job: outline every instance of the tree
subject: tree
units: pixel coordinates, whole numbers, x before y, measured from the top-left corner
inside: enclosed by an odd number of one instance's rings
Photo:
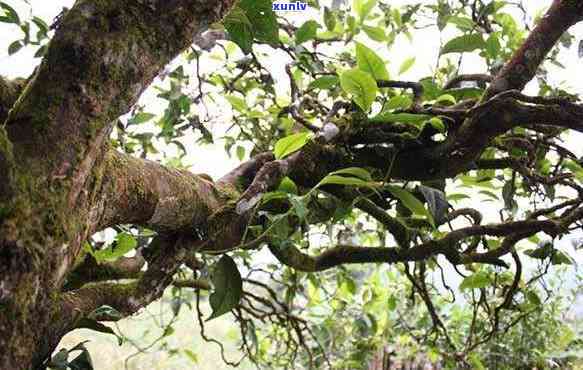
[[[583,107],[576,96],[548,84],[545,65],[557,61],[558,50],[572,41],[567,29],[583,20],[583,3],[573,0],[555,0],[527,34],[503,8],[512,6],[505,1],[440,1],[397,8],[385,2],[355,0],[352,9],[338,2],[322,8],[323,22],[307,21],[298,26],[272,10],[271,1],[113,0],[79,0],[49,27],[39,18],[24,20],[4,1],[0,21],[20,25],[25,37],[9,46],[11,54],[27,44],[39,45],[40,65],[28,79],[0,79],[0,265],[0,368],[22,369],[64,366],[51,356],[63,335],[78,327],[109,330],[100,323],[128,317],[157,299],[171,286],[210,290],[208,281],[197,279],[197,272],[213,261],[211,304],[214,318],[231,310],[241,325],[244,347],[257,362],[277,349],[259,349],[252,342],[260,321],[281,325],[270,338],[282,341],[291,354],[300,351],[308,367],[329,364],[318,333],[294,313],[305,292],[301,285],[331,279],[350,290],[355,279],[347,264],[398,265],[429,316],[432,336],[419,339],[432,342],[444,359],[460,366],[475,363],[474,350],[543,307],[534,284],[540,276],[525,281],[522,270],[523,258],[540,259],[544,265],[570,263],[570,258],[551,242],[581,228],[583,194],[581,161],[561,140],[572,131],[583,132]],[[224,98],[233,106],[235,134],[226,135],[227,149],[245,157],[245,142],[252,144],[251,158],[218,180],[181,169],[180,160],[152,161],[157,141],[175,145],[183,157],[187,150],[179,138],[192,128],[204,143],[213,140],[202,116],[206,104],[220,104]],[[397,36],[426,25],[427,17],[440,31],[455,26],[458,36],[443,44],[435,74],[416,82],[391,80],[384,60],[369,46],[378,43],[391,46]],[[474,310],[466,338],[451,337],[435,302],[442,294],[428,283],[428,277],[445,262],[465,271],[461,289],[471,293]],[[476,192],[503,199],[497,222],[483,224],[480,209],[452,207],[462,196],[453,193],[456,181]],[[158,91],[168,104],[154,131],[133,129],[155,118],[136,102],[147,87],[161,74],[170,81],[170,88]],[[237,265],[250,264],[255,250],[266,247],[280,263],[269,267],[281,290],[268,282],[241,277]],[[257,55],[257,48],[286,53],[290,96],[277,96],[273,75]],[[196,93],[188,93],[190,68],[222,46],[226,57],[219,73],[196,69]],[[479,75],[463,75],[449,56],[477,52],[488,70]],[[359,227],[363,219],[375,229],[356,245],[348,226]],[[330,245],[310,245],[309,232],[331,229]],[[91,236],[109,227],[118,231],[114,244],[103,243]],[[552,239],[526,251],[515,246],[526,239],[536,243],[543,234]],[[536,78],[537,96],[522,94],[525,85]],[[233,62],[233,46],[223,39],[234,41],[246,56]],[[402,73],[414,63],[410,58],[401,67]],[[135,257],[122,257],[126,252],[136,249]],[[343,234],[330,225],[345,225]]]

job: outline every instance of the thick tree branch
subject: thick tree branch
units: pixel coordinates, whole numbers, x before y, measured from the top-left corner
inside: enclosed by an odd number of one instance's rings
[[[207,175],[196,175],[186,171],[169,168],[152,161],[132,157],[111,149],[106,156],[100,187],[95,206],[99,211],[95,213],[96,219],[95,231],[118,224],[130,223],[140,225],[162,232],[185,230],[194,235],[196,227],[204,224],[213,212],[230,199],[237,196],[234,187],[216,185]]]
[[[235,186],[240,190],[246,189],[251,183],[256,176],[258,172],[262,169],[265,164],[275,159],[272,153],[269,152],[260,154],[252,158],[248,161],[242,164],[218,180],[218,182]]]
[[[562,35],[572,26],[583,19],[583,3],[576,0],[554,0],[550,8],[535,27],[521,47],[495,77],[485,95],[483,99],[487,100],[498,93],[508,90],[522,90],[527,83],[535,76],[536,72],[544,60],[546,56],[556,44]]]
[[[547,126],[552,126],[570,129],[583,133],[583,105],[564,102],[563,104],[547,105],[537,105],[515,104],[514,117],[519,125],[522,122],[527,122],[531,125],[543,124]]]
[[[213,1],[185,0],[144,2],[135,0],[129,2],[84,0],[76,2],[75,6],[65,14],[41,64],[7,119],[5,140],[12,145],[0,145],[0,158],[7,159],[10,168],[0,169],[0,190],[12,188],[6,183],[17,181],[21,194],[11,197],[7,208],[18,209],[17,204],[29,204],[27,212],[41,218],[51,218],[57,230],[39,230],[39,234],[80,235],[72,240],[55,241],[69,244],[68,261],[57,271],[55,280],[59,281],[79,252],[81,242],[94,230],[83,222],[71,222],[67,219],[85,220],[95,209],[89,198],[97,193],[87,191],[86,187],[99,187],[104,144],[108,137],[112,121],[129,110],[147,86],[172,59],[191,44],[194,36],[207,29],[209,24],[221,19],[234,1],[229,0]],[[3,223],[5,235],[28,234],[26,229],[14,230],[14,223]],[[41,202],[38,209],[33,209],[37,199],[43,199],[42,188],[50,192],[51,205]],[[88,185],[89,177],[97,182]],[[13,214],[14,218],[27,216]]]
[[[439,254],[444,255],[452,264],[464,264],[476,262],[501,266],[507,266],[500,258],[509,253],[517,241],[543,231],[553,237],[565,231],[570,224],[583,218],[583,209],[577,209],[555,219],[541,220],[528,220],[485,225],[475,225],[455,230],[440,239],[434,240],[409,248],[390,248],[347,246],[337,246],[326,250],[318,256],[311,256],[302,252],[296,247],[292,245],[279,246],[268,243],[270,250],[280,262],[300,271],[314,272],[321,271],[344,264],[359,263],[390,263],[420,261]],[[481,253],[477,253],[470,249],[467,254],[458,251],[458,243],[467,238],[476,236],[487,236],[508,237],[501,247],[494,250]],[[476,223],[481,219],[481,215],[470,212]],[[451,216],[453,217],[468,213],[467,209]]]
[[[79,289],[63,293],[56,303],[58,308],[53,312],[51,332],[51,337],[44,339],[48,342],[44,347],[48,350],[54,347],[63,335],[75,328],[80,319],[85,318],[102,306],[112,306],[123,318],[131,315],[160,297],[166,287],[173,282],[173,276],[183,261],[188,250],[195,251],[201,246],[200,241],[179,236],[169,236],[156,236],[148,248],[149,253],[145,256],[149,267],[137,281],[129,283],[107,282],[89,284]],[[103,316],[94,318],[100,321],[120,320],[120,317]],[[47,354],[40,353],[36,355],[44,359]]]
[[[297,247],[288,245],[281,247],[269,244],[269,248],[273,255],[282,263],[299,271],[312,272],[319,272],[345,264],[382,263],[389,263],[421,261],[440,254],[445,255],[452,264],[462,264],[474,262],[469,256],[463,256],[456,249],[454,245],[449,245],[445,239],[426,243],[406,249],[400,248],[365,247],[341,245],[326,250],[321,254],[314,257],[300,251]],[[482,263],[503,266],[507,265],[498,257],[493,258],[482,258]]]
[[[36,144],[34,152],[26,153],[28,157],[34,156],[53,159],[50,170],[70,176],[86,153],[86,149],[95,138],[95,134],[119,116],[128,111],[143,91],[167,64],[179,53],[192,43],[194,36],[207,29],[208,25],[221,19],[232,4],[229,0],[201,2],[197,0],[151,1],[147,3],[135,0],[126,2],[85,0],[78,2],[66,13],[47,51],[46,56],[31,82],[30,87],[17,106],[8,121],[10,139],[16,145],[24,141]],[[55,151],[53,145],[56,141],[62,143],[62,150]],[[27,136],[21,135],[25,129]]]
[[[408,180],[426,180],[452,177],[459,173],[476,167],[476,162],[490,140],[511,128],[514,122],[514,105],[498,103],[497,110],[489,109],[470,115],[459,129],[449,132],[446,140],[438,143],[429,142],[421,146],[404,147],[398,154],[392,168],[391,177]],[[522,46],[494,79],[483,97],[483,101],[488,101],[499,93],[509,90],[522,90],[526,83],[531,80],[548,53],[567,29],[583,19],[583,6],[581,2],[569,0],[556,0]],[[384,148],[365,148],[355,151],[363,164],[380,168],[390,155]],[[580,126],[570,123],[574,129]]]
[[[148,268],[138,280],[130,283],[104,282],[87,285],[79,289],[61,294],[54,303],[55,307],[51,312],[49,335],[44,338],[39,351],[35,356],[34,362],[38,365],[48,357],[63,335],[76,328],[82,319],[86,318],[103,305],[112,307],[122,316],[100,316],[92,317],[96,320],[103,321],[118,320],[122,317],[131,315],[160,297],[166,287],[172,283],[173,276],[179,267],[189,249],[197,250],[200,245],[199,241],[170,235],[172,236],[157,236],[148,247],[150,252],[147,256]]]

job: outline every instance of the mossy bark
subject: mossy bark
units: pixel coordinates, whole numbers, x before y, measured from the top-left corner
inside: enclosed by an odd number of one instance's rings
[[[2,80],[0,84],[0,120],[5,123],[0,128],[0,346],[0,369],[29,369],[37,367],[51,349],[47,347],[47,338],[61,298],[60,288],[66,276],[80,256],[82,243],[98,226],[94,213],[105,187],[111,186],[111,179],[104,179],[103,174],[110,163],[106,143],[112,121],[129,110],[144,90],[169,61],[190,45],[193,38],[210,24],[220,20],[232,5],[232,0],[213,1],[191,0],[164,1],[160,0],[79,0],[63,19],[48,49],[46,56],[22,92],[18,94],[20,87]]]

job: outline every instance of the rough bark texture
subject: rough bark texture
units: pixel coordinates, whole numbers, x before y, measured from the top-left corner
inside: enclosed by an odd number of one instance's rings
[[[29,80],[7,81],[0,78],[0,144],[0,349],[0,369],[28,369],[40,367],[63,335],[77,326],[78,320],[105,303],[128,316],[160,296],[188,251],[222,252],[239,246],[249,216],[245,211],[286,174],[305,187],[313,186],[330,171],[354,165],[370,166],[392,178],[414,180],[441,179],[478,166],[479,155],[490,140],[513,127],[519,119],[583,131],[580,105],[524,104],[524,97],[516,94],[501,97],[499,93],[524,87],[563,32],[583,16],[583,6],[576,0],[557,0],[521,49],[493,81],[481,107],[446,112],[462,122],[444,143],[433,145],[411,143],[390,162],[393,153],[382,148],[362,148],[347,152],[342,146],[371,135],[390,137],[403,128],[393,124],[394,132],[384,132],[385,128],[366,128],[355,133],[343,132],[331,142],[317,140],[283,161],[273,161],[271,154],[260,155],[216,182],[207,178],[122,154],[111,149],[107,143],[113,120],[126,113],[161,70],[211,24],[221,19],[235,0],[79,0],[63,19],[40,66]],[[286,254],[274,251],[284,263],[314,272],[344,263],[389,262],[422,259],[441,252],[455,264],[470,260],[496,264],[502,252],[508,253],[512,243],[488,255],[460,254],[450,247],[455,241],[475,235],[527,236],[542,230],[554,235],[583,217],[581,211],[572,211],[560,222],[552,220],[470,227],[410,250],[395,249],[375,250],[340,246],[317,258],[290,249]],[[83,277],[76,274],[78,266],[89,266],[82,250],[83,242],[95,232],[123,222],[143,225],[160,232],[147,257],[149,269],[132,284],[95,283],[81,287],[84,278],[99,282],[98,274]],[[359,204],[399,236],[400,243],[407,244],[406,228],[369,204]]]
[[[32,368],[32,357],[46,337],[50,318],[59,308],[58,288],[80,254],[82,242],[94,231],[100,220],[94,215],[99,209],[98,200],[103,199],[102,187],[124,186],[104,177],[104,172],[111,164],[106,144],[112,121],[129,110],[143,91],[171,59],[191,44],[194,37],[223,16],[234,1],[145,1],[81,0],[65,15],[41,65],[32,77],[0,130],[1,226],[0,235],[0,347],[3,351],[0,361],[0,368]],[[13,99],[14,89],[2,83],[2,118]]]

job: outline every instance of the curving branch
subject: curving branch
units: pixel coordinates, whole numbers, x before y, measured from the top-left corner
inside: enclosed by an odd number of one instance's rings
[[[161,296],[165,288],[173,282],[173,277],[186,255],[186,250],[197,250],[201,245],[200,241],[179,236],[171,235],[159,235],[153,240],[148,248],[149,252],[145,257],[148,263],[148,267],[138,280],[129,283],[109,282],[101,282],[90,284],[78,289],[63,293],[55,304],[56,309],[51,311],[50,335],[43,339],[43,345],[39,352],[34,354],[36,366],[49,355],[63,335],[77,327],[81,320],[89,316],[98,321],[115,321],[133,314],[157,299]],[[113,307],[117,312],[112,316],[110,312],[96,315],[94,311],[103,306]]]
[[[414,107],[419,107],[421,102],[424,90],[423,85],[417,82],[402,81],[384,80],[378,80],[377,84],[379,88],[392,88],[411,89],[414,97],[413,100]]]
[[[446,141],[436,143],[430,141],[419,146],[406,147],[397,155],[390,177],[406,180],[427,180],[452,177],[461,172],[474,168],[481,153],[487,146],[490,140],[512,128],[516,118],[513,104],[504,105],[500,102],[497,110],[489,109],[465,117],[463,124],[455,130],[449,132]],[[583,19],[583,7],[579,1],[555,0],[552,6],[542,18],[537,26],[530,34],[522,46],[492,81],[481,101],[487,102],[498,94],[510,90],[522,90],[526,83],[531,80],[549,52],[566,30]],[[378,148],[363,148],[355,151],[363,164],[380,168],[389,154]]]
[[[326,250],[318,256],[311,256],[300,251],[297,247],[287,244],[280,246],[268,243],[269,249],[276,258],[282,263],[300,271],[313,272],[321,271],[344,264],[361,263],[390,263],[420,261],[436,255],[442,254],[454,265],[471,263],[476,262],[508,267],[500,258],[511,252],[516,242],[540,232],[544,232],[554,237],[565,230],[573,223],[583,219],[583,208],[578,208],[554,219],[540,220],[533,219],[496,224],[478,225],[481,215],[473,210],[464,209],[449,216],[454,217],[466,214],[474,218],[475,225],[455,230],[449,233],[440,239],[428,241],[410,248],[396,248],[364,247],[341,245]],[[472,248],[465,253],[458,251],[458,243],[468,237],[487,236],[507,237],[500,247],[494,250],[483,252],[474,252]]]
[[[525,86],[534,76],[547,55],[566,31],[575,24],[583,20],[583,5],[580,1],[572,0],[554,0],[550,8],[540,20],[538,24],[525,41],[520,48],[504,66],[495,77],[485,94],[483,99],[487,100],[498,93],[509,90],[522,90]]]
[[[394,238],[400,248],[406,248],[409,246],[411,237],[409,228],[399,220],[389,215],[385,210],[378,206],[372,201],[366,198],[359,198],[356,203],[355,206],[368,214],[381,223]]]
[[[193,233],[196,228],[204,224],[211,214],[236,193],[233,186],[214,183],[207,175],[196,175],[184,170],[173,169],[152,161],[136,158],[110,149],[106,155],[103,167],[102,179],[94,205],[99,211],[95,213],[95,231],[119,224],[138,224],[161,232],[189,230]]]
[[[318,272],[346,264],[385,263],[391,264],[401,262],[421,261],[442,254],[454,265],[475,262],[474,257],[463,255],[457,251],[454,245],[448,245],[447,240],[443,239],[424,243],[407,249],[399,248],[365,247],[342,245],[325,250],[322,254],[314,256],[301,252],[297,247],[288,245],[282,247],[269,244],[269,250],[281,263],[300,271],[309,272]],[[485,264],[490,264],[503,267],[507,267],[506,263],[498,257],[488,258],[480,256],[481,262]]]

